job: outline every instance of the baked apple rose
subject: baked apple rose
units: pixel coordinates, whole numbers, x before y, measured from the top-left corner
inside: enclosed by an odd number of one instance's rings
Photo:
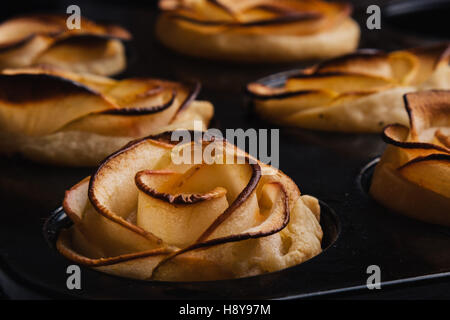
[[[383,136],[388,146],[375,170],[370,189],[370,194],[383,205],[393,210],[416,219],[436,224],[450,226],[450,91],[426,91],[418,93],[410,93],[405,96],[406,109],[410,119],[410,128],[397,124],[388,126],[384,129]]]
[[[80,29],[69,30],[66,24],[67,16],[52,14],[35,14],[22,16],[10,19],[0,24],[0,69],[28,67],[43,64],[51,65],[74,72],[83,72],[104,75],[111,75],[121,72],[126,66],[125,50],[122,41],[131,39],[131,35],[124,29],[118,26],[97,24],[83,17],[81,18]]]
[[[319,223],[320,209],[317,199],[300,193],[295,183],[279,170],[258,161],[225,140],[201,137],[190,142],[174,143],[173,134],[169,132],[135,141],[110,156],[101,164],[93,175],[85,179],[66,192],[63,207],[74,224],[67,229],[62,229],[57,241],[57,248],[64,256],[77,263],[100,271],[125,277],[149,280],[184,281],[214,280],[244,277],[278,270],[298,264],[313,257],[321,252],[322,231]],[[212,162],[203,156],[200,161],[179,161],[177,154],[199,149],[203,154],[212,154]]]
[[[80,74],[43,67],[24,69],[7,69],[0,73],[0,152],[7,154],[20,153],[33,160],[66,166],[95,166],[108,155],[122,147],[130,141],[148,135],[176,129],[194,129],[197,123],[198,130],[205,130],[213,114],[213,106],[209,102],[195,100],[200,88],[198,84],[188,84],[148,78],[134,78],[118,80],[87,74]]]
[[[164,45],[179,52],[197,57],[252,62],[282,62],[309,59],[323,59],[351,52],[358,46],[360,32],[358,24],[350,17],[352,9],[348,3],[311,0],[160,0],[159,5],[162,11],[156,26],[157,36]]]
[[[259,83],[250,83],[247,88],[253,99],[255,110],[261,117],[277,124],[316,130],[352,132],[381,132],[386,125],[391,123],[408,124],[408,116],[404,109],[402,97],[405,93],[431,89],[450,89],[450,44],[440,44],[431,46],[385,53],[375,50],[365,50],[326,61],[307,69],[300,70],[286,80],[282,87],[267,86]]]

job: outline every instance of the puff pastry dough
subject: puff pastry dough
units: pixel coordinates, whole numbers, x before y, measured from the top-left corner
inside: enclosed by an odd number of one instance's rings
[[[321,252],[322,231],[319,223],[320,209],[317,199],[301,194],[293,181],[279,170],[256,161],[250,162],[250,156],[223,140],[198,139],[176,145],[169,132],[133,142],[104,161],[90,178],[86,178],[67,192],[63,205],[66,212],[74,223],[70,228],[61,230],[56,246],[64,256],[77,263],[94,268],[100,271],[125,277],[149,280],[183,281],[212,280],[234,278],[256,275],[293,266],[313,257]],[[215,158],[223,161],[174,164],[172,154],[188,146],[190,152],[199,146],[203,152],[213,146]]]
[[[406,109],[410,119],[410,128],[396,124],[387,126],[384,130],[383,136],[388,146],[375,170],[370,189],[370,194],[383,205],[393,210],[416,219],[432,223],[450,226],[450,91],[426,91],[418,93],[410,93],[405,96]]]
[[[347,3],[332,3],[316,0],[243,0],[239,1],[227,0],[160,0],[160,7],[163,11],[157,22],[156,33],[162,43],[173,50],[189,55],[206,58],[253,62],[283,62],[310,59],[320,59],[333,57],[353,51],[358,45],[360,30],[356,22],[350,18],[351,6]]]
[[[365,50],[333,59],[307,69],[301,70],[296,74],[288,78],[282,87],[271,87],[256,83],[248,84],[248,90],[253,98],[255,110],[261,117],[277,124],[318,130],[350,132],[380,132],[387,124],[396,123],[408,125],[408,117],[403,106],[402,97],[405,93],[429,89],[450,89],[450,46],[445,44],[387,53],[371,50]]]
[[[130,39],[131,35],[124,29],[118,26],[97,24],[85,18],[81,18],[81,28],[69,30],[66,25],[67,16],[49,14],[31,15],[17,17],[6,21],[0,24],[0,69],[28,67],[45,64],[75,72],[90,73],[101,75],[112,75],[120,72],[126,67],[126,59],[124,47],[121,41]]]
[[[199,83],[191,85],[149,78],[137,78],[118,80],[87,74],[72,73],[53,69],[33,68],[29,69],[8,69],[0,73],[0,153],[20,153],[36,161],[73,166],[93,166],[131,140],[148,135],[175,129],[194,129],[198,120],[198,130],[205,130],[213,114],[213,106],[209,102],[195,100],[200,88]]]

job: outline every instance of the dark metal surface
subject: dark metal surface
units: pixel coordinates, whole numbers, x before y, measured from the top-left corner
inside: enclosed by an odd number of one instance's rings
[[[280,139],[280,168],[298,184],[302,193],[317,196],[336,213],[342,228],[337,241],[324,253],[301,265],[279,272],[251,278],[203,283],[166,283],[133,281],[103,274],[82,267],[82,291],[69,291],[66,287],[66,267],[72,263],[59,255],[45,240],[41,230],[45,220],[53,210],[61,205],[65,190],[92,172],[90,168],[72,169],[40,165],[18,158],[0,158],[0,200],[2,204],[0,231],[0,286],[10,298],[70,297],[93,298],[138,298],[147,299],[172,298],[288,298],[329,295],[333,297],[354,292],[366,292],[366,268],[373,264],[380,266],[382,285],[385,289],[450,278],[450,230],[414,221],[387,211],[368,197],[358,178],[363,167],[383,152],[384,144],[378,135],[329,134],[296,129],[283,128]],[[216,111],[216,126],[220,128],[276,128],[272,125],[261,121],[250,110],[243,90],[245,83],[273,73],[301,67],[306,64],[276,65],[244,65],[196,60],[175,54],[161,47],[154,39],[153,26],[156,13],[149,8],[117,5],[94,5],[86,3],[81,5],[82,13],[92,19],[114,21],[129,29],[135,37],[128,50],[135,55],[126,72],[119,76],[149,76],[183,80],[199,80],[204,84],[200,98],[212,101]],[[415,36],[404,36],[400,42],[394,30],[384,26],[381,30],[370,31],[363,28],[363,47],[391,49],[429,40]],[[323,224],[328,235],[333,233],[333,215],[325,209]],[[358,7],[355,13],[361,25],[365,25],[365,7]],[[370,169],[365,179],[370,177]]]

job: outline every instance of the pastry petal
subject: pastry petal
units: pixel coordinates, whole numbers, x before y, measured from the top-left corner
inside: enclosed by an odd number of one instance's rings
[[[450,91],[424,91],[405,95],[405,101],[406,109],[410,118],[410,127],[399,125],[391,125],[385,128],[383,135],[385,141],[389,144],[374,172],[370,192],[375,199],[387,207],[399,212],[417,219],[438,224],[450,225],[450,218],[448,214],[450,207],[450,151],[448,144],[450,130]]]
[[[94,73],[104,75],[116,74],[125,68],[125,52],[121,41],[130,39],[131,35],[124,29],[118,26],[97,24],[85,18],[81,18],[81,29],[68,29],[66,24],[67,16],[62,15],[41,14],[15,17],[0,24],[0,69],[25,67],[43,64],[47,64],[68,70]]]
[[[99,166],[94,175],[83,180],[66,193],[64,208],[75,225],[61,233],[58,239],[58,250],[66,257],[78,263],[109,273],[132,278],[177,281],[200,280],[211,280],[240,277],[281,269],[301,262],[319,253],[322,231],[319,224],[320,210],[317,199],[301,195],[293,181],[276,169],[263,164],[224,140],[204,140],[200,132],[190,132],[193,142],[178,144],[171,140],[172,131],[133,142],[109,157]],[[174,160],[174,152],[184,152],[195,157],[195,151],[210,152],[216,161],[212,162],[203,159],[198,163],[179,163]]]
[[[201,124],[200,130],[205,130],[213,114],[213,106],[207,101],[194,101],[200,89],[200,84],[185,84],[149,78],[139,78],[119,80],[88,74],[79,74],[48,67],[42,68],[7,69],[0,74],[0,120],[3,152],[11,153],[19,152],[42,161],[48,161],[74,165],[96,165],[99,161],[131,140],[148,135],[181,128],[194,129],[195,122]]]
[[[360,132],[377,132],[382,130],[386,124],[395,123],[408,125],[408,117],[404,110],[401,98],[405,93],[421,90],[450,88],[449,44],[442,44],[426,47],[392,52],[388,54],[374,50],[365,50],[329,60],[303,70],[299,70],[297,74],[290,76],[281,87],[271,87],[256,83],[248,84],[247,89],[253,99],[255,110],[264,118],[281,125],[294,126],[311,129],[331,131]]]

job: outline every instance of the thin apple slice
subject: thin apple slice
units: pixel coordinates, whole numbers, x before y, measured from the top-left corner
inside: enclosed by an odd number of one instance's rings
[[[218,187],[204,193],[194,193],[190,190],[178,185],[191,176],[190,174],[178,174],[174,172],[160,171],[151,171],[148,170],[137,173],[136,178],[136,183],[140,191],[138,200],[137,223],[138,226],[154,234],[168,244],[183,248],[194,243],[197,239],[220,214],[228,207],[228,203],[226,199],[226,189]],[[202,167],[193,169],[200,171]]]
[[[435,71],[442,67],[448,67],[449,62],[450,58],[450,45],[447,43],[440,43],[440,44],[417,48],[408,50],[418,57],[420,61],[419,68],[413,81],[412,80],[412,84],[419,85],[426,81]]]
[[[170,151],[173,146],[154,140],[147,140],[143,139],[133,143],[107,158],[99,167],[90,180],[88,196],[97,217],[103,217],[117,224],[119,229],[128,229],[149,239],[157,243],[161,242],[158,238],[127,220],[130,214],[137,209],[138,190],[135,185],[135,173],[147,169],[158,169],[159,166],[166,166],[170,161]]]
[[[92,113],[80,118],[74,120],[63,127],[60,131],[77,131],[90,132],[110,136],[120,136],[139,137],[151,134],[156,133],[158,129],[168,124],[175,115],[183,101],[181,96],[179,97],[170,90],[167,91],[139,102],[134,102],[133,106],[117,109],[106,110],[106,112]]]
[[[263,34],[304,35],[313,34],[337,24],[349,16],[352,9],[348,3],[326,3],[319,1],[308,2],[288,1],[268,1],[262,0],[238,1],[220,1],[202,0],[187,4],[171,1],[162,1],[159,6],[166,12],[169,17],[175,19],[177,23],[189,24],[185,27],[197,29],[201,32],[231,32],[251,34]]]
[[[281,184],[277,182],[267,183],[262,189],[261,196],[262,210],[257,212],[261,215],[253,218],[253,225],[243,230],[238,219],[233,219],[233,217],[239,216],[238,211],[242,208],[248,206],[248,197],[255,195],[255,188],[250,188],[247,192],[243,192],[241,197],[234,202],[211,226],[198,240],[196,243],[183,249],[177,251],[165,257],[155,269],[156,274],[160,268],[169,261],[181,255],[197,249],[203,249],[222,244],[240,241],[247,239],[257,238],[269,236],[282,230],[289,222],[289,207],[287,195]],[[230,230],[242,230],[238,233],[230,233]]]
[[[300,111],[312,108],[319,108],[331,105],[336,96],[335,92],[324,90],[314,90],[308,91],[293,92],[264,97],[264,99],[255,99],[255,109],[264,116],[271,119],[279,119],[287,117]]]
[[[316,73],[347,73],[374,76],[385,78],[392,78],[392,72],[388,60],[388,55],[381,51],[377,50],[360,50],[354,53],[327,60],[317,65],[314,71]]]
[[[423,157],[419,157],[412,160],[402,166],[398,169],[399,173],[406,179],[417,184],[423,188],[431,190],[448,198],[450,198],[450,154],[434,154]]]
[[[288,91],[313,90],[319,90],[324,89],[336,92],[336,93],[357,92],[371,92],[379,90],[383,90],[394,86],[394,84],[388,79],[379,77],[346,73],[320,73],[322,74],[317,74],[307,75],[309,74],[295,76],[287,80],[286,84],[286,88]]]
[[[422,133],[431,128],[438,129],[442,127],[450,127],[450,117],[447,116],[450,114],[450,104],[448,98],[448,91],[440,90],[434,90],[432,91],[427,91],[412,93],[410,93],[404,96],[405,106],[410,118],[411,137],[412,141],[422,141],[421,136]]]
[[[209,25],[218,24],[222,24],[234,21],[233,13],[230,11],[218,1],[201,0],[192,2],[189,7],[176,4],[175,6],[173,1],[163,0],[165,1],[160,1],[159,6],[162,10],[173,11],[172,15],[177,18],[180,19],[198,24]]]
[[[100,215],[94,211],[88,199],[89,178],[86,178],[72,188],[67,192],[63,203],[63,207],[66,213],[75,224],[75,228],[79,232],[73,240],[73,245],[78,252],[86,254],[92,258],[97,258],[105,256],[115,256],[128,253],[156,248],[158,243],[155,239],[119,226],[114,222]],[[102,253],[99,256],[93,255],[93,251]]]
[[[123,95],[120,97],[115,93],[111,92],[118,103],[122,106],[120,109],[108,110],[104,112],[94,113],[73,121],[61,129],[65,131],[80,131],[93,132],[110,136],[117,136],[140,137],[147,135],[151,135],[166,131],[178,129],[195,129],[194,121],[198,121],[202,123],[203,127],[198,129],[206,130],[207,124],[214,113],[214,109],[211,103],[204,101],[194,101],[198,92],[197,87],[190,88],[187,86],[166,83],[147,90],[150,92],[156,91],[152,94],[145,94],[146,92],[139,94]]]
[[[108,43],[109,39],[129,40],[131,36],[128,32],[120,27],[111,25],[99,25],[83,17],[82,27],[78,29],[68,30],[66,23],[67,17],[63,15],[45,14],[30,15],[22,16],[10,19],[0,25],[0,68],[14,68],[30,66],[40,62],[49,62],[53,60],[41,59],[39,58],[46,56],[47,51],[59,43],[71,38],[76,39],[96,38],[97,44],[108,44],[108,49],[123,50],[123,47],[116,42],[112,41]],[[105,59],[114,52],[97,52],[96,56],[101,56]],[[63,62],[71,59],[66,50],[66,56],[60,56],[59,62]],[[116,59],[123,59],[123,55],[116,55]],[[92,49],[82,53],[88,52],[93,53]],[[123,65],[124,61],[119,61],[115,60]],[[72,50],[72,56],[77,56]],[[51,58],[48,54],[46,58]]]
[[[4,131],[29,135],[42,135],[54,132],[75,119],[93,112],[98,112],[116,108],[114,104],[104,96],[88,87],[64,78],[48,74],[0,74],[0,124]]]
[[[392,78],[398,83],[403,85],[407,85],[413,82],[416,76],[419,71],[420,64],[420,60],[413,54],[407,51],[397,51],[389,54],[388,58],[389,62],[392,72]]]
[[[126,65],[126,55],[125,48],[120,40],[92,37],[71,37],[62,41],[58,41],[43,52],[41,52],[34,58],[29,60],[31,61],[25,65],[39,66],[42,65],[52,65],[64,70],[70,70],[81,73],[94,73],[100,75],[110,75],[117,74],[125,69]]]
[[[106,258],[90,258],[81,253],[77,250],[74,250],[72,242],[71,235],[69,230],[63,230],[57,240],[57,250],[67,258],[80,264],[95,268],[102,272],[109,273],[126,277],[141,279],[143,280],[151,277],[154,268],[163,260],[165,256],[169,254],[171,250],[167,248],[159,248],[143,251],[119,255]]]
[[[386,114],[390,114],[390,121],[401,123],[407,123],[406,113],[401,109],[401,100],[392,100],[393,97],[397,97],[409,89],[407,88],[396,88],[394,89],[375,93],[363,92],[352,92],[339,95],[330,105],[306,109],[283,118],[282,122],[286,125],[318,130],[349,132],[379,132],[385,126]]]

